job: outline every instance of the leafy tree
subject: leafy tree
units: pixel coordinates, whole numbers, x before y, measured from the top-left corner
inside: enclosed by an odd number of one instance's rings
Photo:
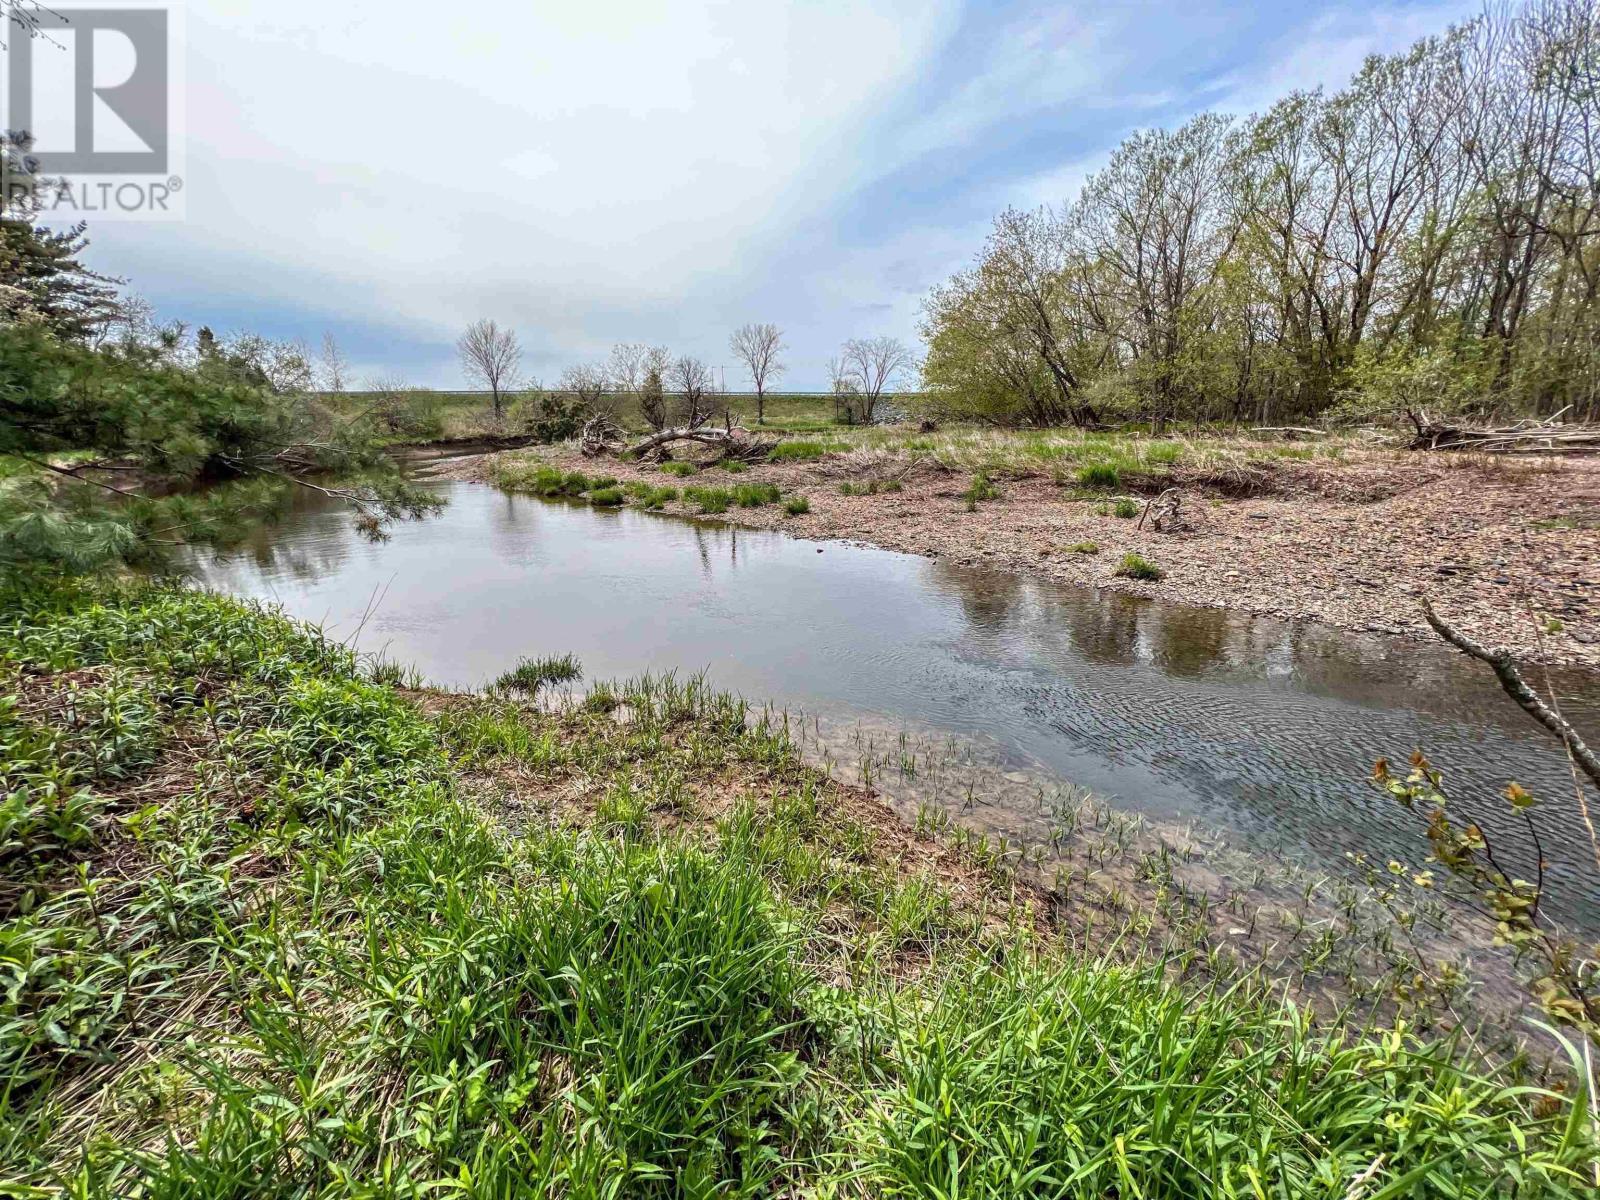
[[[219,541],[244,533],[249,521],[273,514],[289,487],[304,486],[348,500],[364,533],[377,537],[392,519],[422,515],[438,506],[436,499],[405,484],[379,447],[372,417],[339,418],[306,393],[274,390],[262,365],[203,336],[193,364],[172,362],[164,349],[119,344],[96,348],[55,337],[42,324],[0,325],[0,457],[15,468],[0,490],[0,568],[46,564],[75,571],[162,560],[165,551],[186,541]]]

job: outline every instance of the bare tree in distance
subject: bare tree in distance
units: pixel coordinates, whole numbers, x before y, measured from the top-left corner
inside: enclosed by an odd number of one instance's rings
[[[764,400],[767,386],[787,369],[778,356],[785,349],[781,332],[776,325],[768,323],[742,325],[730,336],[730,350],[744,364],[752,379],[757,397],[757,424],[764,424]]]
[[[625,395],[636,396],[643,385],[648,368],[647,363],[651,348],[642,343],[620,343],[613,346],[606,367],[606,372],[614,388]]]
[[[696,429],[712,417],[718,407],[715,381],[711,370],[701,359],[685,356],[673,361],[667,375],[667,387],[680,395],[683,410],[682,423],[685,428]]]
[[[498,421],[503,415],[503,392],[515,388],[521,361],[521,349],[514,331],[500,328],[493,319],[481,319],[470,324],[457,343],[458,353],[467,376],[486,385],[491,391],[494,417]]]
[[[610,382],[606,371],[603,367],[592,365],[582,365],[567,368],[560,377],[559,388],[573,396],[588,414],[600,413],[607,410],[607,389]]]
[[[870,423],[884,391],[900,376],[912,368],[914,361],[911,351],[896,337],[851,338],[842,348],[840,358],[846,376],[861,395],[861,418],[864,423]]]
[[[343,392],[347,386],[349,371],[348,361],[344,357],[331,332],[325,332],[322,339],[321,364],[322,381],[327,392]]]
[[[855,423],[854,398],[859,395],[859,390],[853,381],[850,370],[842,358],[836,356],[829,359],[826,364],[833,400],[835,420],[843,419],[850,423]]]

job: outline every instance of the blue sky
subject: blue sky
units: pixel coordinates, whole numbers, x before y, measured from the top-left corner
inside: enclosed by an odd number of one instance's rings
[[[1338,86],[1368,53],[1397,50],[1477,11],[1476,3],[1003,3],[729,4],[606,2],[458,6],[400,0],[190,0],[186,17],[186,221],[92,227],[91,263],[124,277],[166,317],[317,342],[331,330],[360,376],[397,375],[420,385],[462,386],[452,343],[464,324],[487,315],[519,330],[530,374],[552,381],[567,364],[601,359],[616,340],[656,342],[728,367],[729,387],[745,385],[725,349],[729,329],[747,320],[774,320],[787,333],[790,388],[822,385],[824,362],[846,337],[890,333],[914,341],[918,304],[929,287],[972,258],[995,210],[1066,200],[1131,129],[1176,123],[1205,108],[1248,113],[1294,87]]]

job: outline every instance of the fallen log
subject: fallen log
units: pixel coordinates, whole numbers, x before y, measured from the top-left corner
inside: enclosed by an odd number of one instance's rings
[[[1499,454],[1563,454],[1600,452],[1600,426],[1556,422],[1554,418],[1544,421],[1523,420],[1507,426],[1474,428],[1435,422],[1425,413],[1407,412],[1416,432],[1407,448],[1440,451],[1466,451]]]
[[[582,429],[580,437],[580,452],[587,457],[594,457],[607,453],[613,453],[620,449],[624,442],[623,432],[607,414],[600,413],[591,416]]]
[[[763,458],[777,445],[777,439],[761,439],[753,437],[748,430],[737,426],[721,429],[702,426],[663,429],[651,434],[623,451],[625,456],[636,458],[664,451],[665,447],[675,442],[686,441],[719,449],[723,460],[753,460]]]

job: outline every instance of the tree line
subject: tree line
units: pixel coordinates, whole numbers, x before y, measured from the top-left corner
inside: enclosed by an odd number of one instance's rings
[[[489,390],[495,419],[503,419],[508,398],[526,384],[546,413],[575,405],[580,411],[615,416],[628,405],[656,432],[676,423],[693,427],[726,413],[726,398],[709,365],[695,356],[674,356],[668,347],[637,343],[618,343],[604,362],[567,367],[552,390],[522,377],[522,347],[515,332],[492,319],[481,319],[468,326],[456,344],[464,374]],[[845,421],[869,423],[877,416],[882,398],[915,369],[913,353],[898,339],[887,336],[849,339],[827,366],[837,414]],[[772,323],[748,323],[730,335],[729,350],[750,377],[756,399],[758,424],[765,421],[765,403],[774,384],[788,369],[782,331]]]
[[[1519,7],[1496,8],[1398,54],[1371,57],[1342,91],[1295,92],[1247,119],[1206,112],[1176,128],[1141,131],[1125,140],[1075,199],[1060,207],[1000,213],[976,262],[930,293],[923,313],[925,404],[948,415],[1006,424],[1090,424],[1109,418],[1148,420],[1158,430],[1178,419],[1267,423],[1338,416],[1362,419],[1398,411],[1514,412],[1600,419],[1600,6],[1592,0],[1535,0]]]

